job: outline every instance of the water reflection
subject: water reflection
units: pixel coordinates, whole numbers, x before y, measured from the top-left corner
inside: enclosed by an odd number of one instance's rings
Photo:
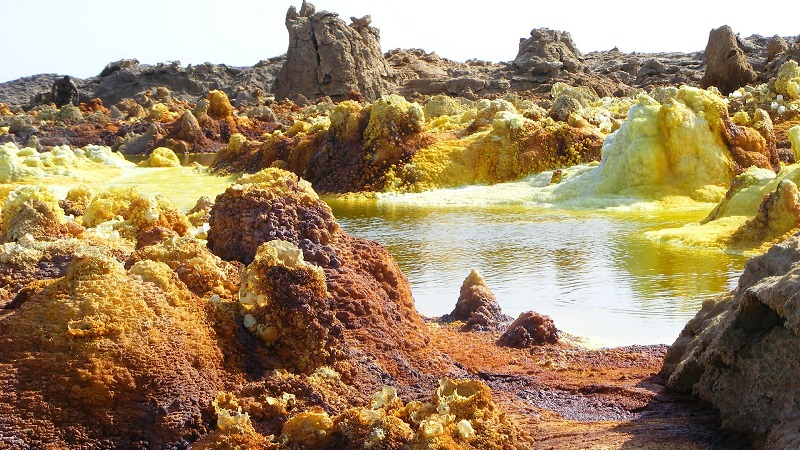
[[[643,233],[658,227],[678,225],[696,220],[703,212],[668,213],[658,216],[638,217],[634,214],[569,212],[541,208],[524,204],[462,207],[449,207],[375,201],[346,201],[327,199],[342,227],[352,234],[381,242],[394,256],[410,281],[419,312],[434,316],[450,312],[455,304],[461,283],[473,267],[480,270],[506,313],[513,316],[530,309],[552,316],[559,328],[574,334],[587,337],[603,345],[619,345],[635,343],[671,343],[689,318],[693,316],[703,299],[728,290],[744,263],[743,257],[710,250],[677,248],[644,239]]]

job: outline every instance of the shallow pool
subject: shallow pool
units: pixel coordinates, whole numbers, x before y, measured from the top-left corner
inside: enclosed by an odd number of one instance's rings
[[[642,236],[644,232],[699,221],[709,210],[662,211],[658,213],[565,211],[516,201],[489,205],[418,204],[403,197],[353,201],[327,199],[342,227],[351,234],[381,242],[394,256],[410,282],[418,310],[424,315],[437,316],[451,312],[458,297],[461,284],[472,268],[478,269],[497,298],[504,312],[515,317],[523,311],[532,310],[551,316],[560,330],[587,338],[589,345],[612,346],[630,344],[672,343],[684,325],[698,310],[703,299],[720,294],[734,287],[745,260],[743,256],[708,249],[684,248],[651,241]]]

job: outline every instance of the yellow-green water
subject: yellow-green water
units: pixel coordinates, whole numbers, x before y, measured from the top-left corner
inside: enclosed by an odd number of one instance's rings
[[[343,229],[353,235],[378,241],[392,253],[410,282],[419,312],[433,317],[452,311],[462,282],[473,267],[481,272],[505,313],[514,317],[528,309],[552,316],[559,329],[584,338],[597,345],[672,343],[686,322],[696,313],[703,299],[728,291],[734,286],[746,258],[715,249],[689,248],[647,240],[645,232],[697,222],[707,214],[711,205],[699,205],[692,209],[671,209],[636,206],[600,212],[589,209],[571,211],[537,203],[544,195],[534,179],[486,187],[476,186],[415,194],[387,195],[374,199],[348,200],[326,197]],[[126,167],[92,175],[91,186],[96,193],[109,186],[136,186],[142,194],[165,194],[183,211],[190,209],[201,195],[213,197],[233,183],[235,177],[217,177],[189,167],[163,168]],[[48,182],[61,197],[81,179],[61,179]]]

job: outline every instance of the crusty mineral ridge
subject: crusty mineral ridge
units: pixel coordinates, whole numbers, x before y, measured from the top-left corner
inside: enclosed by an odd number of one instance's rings
[[[510,322],[511,317],[503,314],[495,296],[491,291],[483,278],[477,270],[473,269],[463,282],[460,290],[460,294],[454,309],[450,314],[442,317],[442,321],[465,321],[462,331],[471,331],[498,330],[504,322]]]
[[[728,25],[710,31],[709,40],[705,50],[706,66],[706,71],[701,82],[702,87],[716,86],[725,96],[738,88],[756,81],[756,74],[739,45],[737,37]]]
[[[681,392],[694,393],[720,411],[723,426],[748,434],[756,440],[757,447],[786,449],[797,447],[800,442],[797,417],[800,412],[795,396],[800,388],[800,361],[796,356],[800,350],[800,309],[797,304],[798,274],[800,267],[800,237],[796,235],[774,246],[766,253],[749,260],[735,290],[721,297],[705,301],[700,311],[686,326],[665,357],[663,372],[669,375],[669,387]]]
[[[563,72],[574,73],[584,73],[587,69],[582,55],[574,43],[569,32],[560,31],[543,28],[535,28],[530,33],[531,37],[520,41],[518,54],[512,63],[515,69],[535,81],[544,82],[557,77]]]
[[[296,99],[299,94],[309,98],[328,96],[335,100],[345,100],[348,91],[354,89],[373,101],[389,89],[386,79],[391,71],[381,51],[378,29],[370,26],[368,18],[356,19],[350,27],[334,13],[326,11],[315,12],[313,5],[304,1],[299,14],[293,5],[287,13],[286,24],[289,34],[289,46],[286,60],[275,83],[275,95],[277,99]]]
[[[8,448],[105,448],[165,447],[186,446],[208,430],[204,414],[211,399],[222,386],[221,353],[204,319],[202,303],[185,290],[169,268],[162,264],[135,265],[128,274],[120,263],[99,249],[90,249],[87,253],[75,255],[64,276],[53,281],[37,281],[30,284],[16,298],[16,310],[0,323],[0,424],[2,444]]]

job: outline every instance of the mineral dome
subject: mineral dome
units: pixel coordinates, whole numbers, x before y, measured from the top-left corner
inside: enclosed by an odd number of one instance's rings
[[[0,448],[522,449],[527,448],[796,448],[800,442],[794,393],[799,371],[795,268],[800,258],[800,165],[800,42],[797,37],[739,37],[728,26],[712,30],[704,53],[625,54],[617,50],[582,54],[567,32],[536,27],[521,43],[512,63],[454,62],[419,49],[381,52],[379,31],[368,16],[345,21],[304,1],[284,18],[292,41],[286,55],[250,67],[142,65],[134,59],[111,63],[96,77],[79,81],[81,103],[57,107],[49,91],[56,75],[37,75],[0,85]],[[509,318],[477,270],[467,276],[450,315],[428,319],[417,312],[408,280],[385,247],[343,231],[321,194],[367,198],[523,180],[537,188],[532,201],[580,211],[637,206],[644,211],[706,206],[708,214],[701,222],[648,232],[647,239],[752,255],[734,291],[706,302],[672,345],[588,350],[561,331],[549,317],[530,311]],[[190,209],[133,186],[100,187],[106,179],[126,174],[175,169],[189,153],[213,153],[211,168],[195,167],[198,176],[235,175],[216,198],[203,197]]]

